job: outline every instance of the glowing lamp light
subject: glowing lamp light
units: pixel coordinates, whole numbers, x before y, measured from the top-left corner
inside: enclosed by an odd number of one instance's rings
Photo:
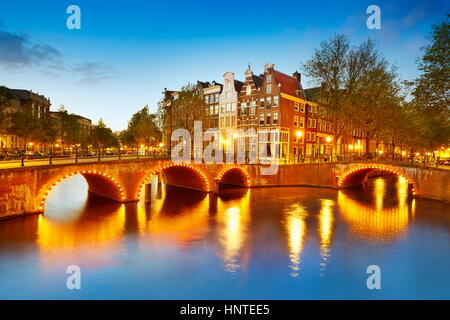
[[[300,138],[303,136],[303,132],[301,131],[297,131],[296,134],[297,137]]]
[[[159,143],[159,147],[163,147],[165,145],[163,143]]]
[[[353,150],[354,146],[353,148],[353,145],[349,145],[349,149],[352,150]]]
[[[239,134],[238,133],[234,133],[233,136],[234,140],[235,139],[239,138]]]
[[[326,140],[329,144],[330,143],[332,139],[329,135],[327,138],[326,136]]]

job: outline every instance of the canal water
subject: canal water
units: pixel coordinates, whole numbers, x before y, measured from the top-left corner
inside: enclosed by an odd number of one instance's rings
[[[60,183],[47,199],[45,215],[33,215],[0,222],[0,299],[7,299],[255,299],[379,299],[450,298],[450,205],[430,200],[408,198],[407,181],[394,177],[374,177],[367,188],[341,191],[321,188],[265,188],[246,190],[226,190],[218,197],[178,189],[170,189],[150,204],[134,203],[123,205],[87,195],[87,184],[80,175]],[[67,268],[75,264],[81,269],[81,290],[70,290],[66,288]],[[373,265],[379,266],[381,290],[369,290],[367,286],[367,268]]]

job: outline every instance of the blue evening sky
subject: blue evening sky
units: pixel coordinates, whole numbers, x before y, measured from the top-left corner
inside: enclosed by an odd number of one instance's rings
[[[232,70],[241,81],[248,62],[256,74],[260,73],[264,64],[271,61],[279,71],[289,74],[299,69],[320,42],[337,33],[346,33],[356,45],[370,36],[378,42],[380,50],[388,60],[398,65],[402,78],[410,80],[417,77],[416,61],[420,54],[420,48],[427,44],[432,23],[441,22],[449,11],[449,1],[443,0],[427,1],[409,0],[389,1],[359,0],[333,1],[287,0],[271,1],[202,1],[74,0],[70,1],[54,0],[0,0],[0,85],[33,90],[51,98],[53,111],[63,104],[71,112],[86,116],[97,122],[100,117],[115,130],[125,129],[131,114],[148,104],[154,112],[164,86],[175,90],[188,82],[222,80],[223,73]],[[369,30],[366,26],[366,9],[371,3],[381,7],[382,30]],[[81,9],[81,30],[66,29],[66,7],[76,3]],[[303,87],[313,86],[303,76]]]

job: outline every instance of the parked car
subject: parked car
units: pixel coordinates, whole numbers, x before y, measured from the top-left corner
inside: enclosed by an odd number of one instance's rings
[[[34,152],[34,153],[28,156],[27,158],[30,159],[41,159],[49,157],[45,154],[41,152]]]

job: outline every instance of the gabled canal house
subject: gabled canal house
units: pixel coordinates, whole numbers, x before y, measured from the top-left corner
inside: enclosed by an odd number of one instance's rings
[[[263,80],[262,77],[254,74],[249,65],[245,73],[245,80],[239,93],[238,98],[237,128],[240,135],[243,135],[242,139],[245,139],[245,151],[256,154],[257,148],[256,139],[253,138],[257,132],[258,125],[257,108],[259,101],[259,91]]]
[[[243,84],[242,82],[234,79],[234,72],[226,72],[223,77],[224,77],[223,84],[223,88],[221,93],[219,97],[219,124],[220,136],[223,141],[227,141],[231,137],[226,137],[227,131],[237,134],[238,96],[242,88]]]
[[[222,84],[218,83],[214,81],[210,82],[204,82],[198,81],[197,86],[202,89],[204,100],[207,123],[204,123],[204,129],[219,129],[219,98],[222,91]]]
[[[266,64],[264,68],[263,81],[260,90],[258,112],[258,136],[259,150],[266,149],[267,159],[260,158],[261,162],[269,161],[275,152],[279,152],[279,157],[281,162],[286,162],[292,159],[296,155],[303,152],[306,116],[306,101],[300,81],[300,74],[297,72],[290,76],[276,70],[273,64]]]

